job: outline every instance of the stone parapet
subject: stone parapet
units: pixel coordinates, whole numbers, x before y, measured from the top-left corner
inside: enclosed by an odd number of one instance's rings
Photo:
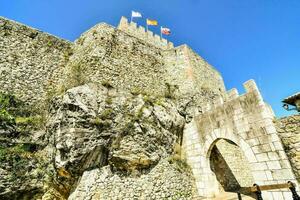
[[[146,31],[144,27],[140,26],[139,26],[134,22],[128,22],[128,20],[126,17],[122,17],[118,26],[118,30],[119,29],[129,34],[155,46],[163,49],[167,49],[174,48],[174,47],[173,43],[168,41],[165,39],[160,37],[160,36],[155,34],[151,31],[150,30]]]

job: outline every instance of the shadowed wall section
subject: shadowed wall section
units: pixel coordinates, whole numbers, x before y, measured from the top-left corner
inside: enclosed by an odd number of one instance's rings
[[[241,187],[246,187],[253,184],[254,181],[252,176],[250,167],[249,163],[246,158],[243,154],[242,150],[237,145],[230,141],[221,139],[216,142],[216,143],[211,152],[210,159],[210,165],[211,169],[215,174],[218,181],[220,185],[219,187],[220,191],[237,191]]]

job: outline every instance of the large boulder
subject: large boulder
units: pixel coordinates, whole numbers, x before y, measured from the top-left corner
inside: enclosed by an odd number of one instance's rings
[[[146,169],[157,163],[161,159],[171,154],[173,150],[173,145],[181,138],[183,127],[185,122],[183,117],[177,112],[176,106],[171,100],[144,95],[118,92],[108,86],[83,85],[69,90],[63,95],[53,101],[51,113],[51,117],[48,124],[48,132],[50,136],[50,140],[55,147],[55,161],[56,167],[65,169],[69,174],[80,175],[87,169],[102,166],[108,164],[118,170],[131,171],[137,169]]]

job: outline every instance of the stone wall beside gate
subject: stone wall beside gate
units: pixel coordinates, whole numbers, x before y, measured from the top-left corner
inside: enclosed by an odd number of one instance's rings
[[[213,104],[204,105],[202,113],[194,117],[194,120],[185,127],[182,146],[184,155],[189,165],[192,169],[194,175],[199,196],[203,197],[212,198],[220,193],[219,184],[215,175],[211,170],[210,161],[210,157],[211,151],[217,141],[221,139],[225,139],[234,143],[239,146],[249,165],[254,182],[259,185],[263,185],[285,183],[289,181],[297,183],[289,162],[273,122],[274,116],[272,109],[264,101],[254,81],[250,80],[244,83],[245,94],[239,95],[236,89],[228,91],[226,99],[219,98],[215,100]],[[288,189],[282,189],[267,192],[263,192],[263,198],[271,200],[292,199],[291,194]],[[246,163],[235,163],[238,165],[242,165]]]

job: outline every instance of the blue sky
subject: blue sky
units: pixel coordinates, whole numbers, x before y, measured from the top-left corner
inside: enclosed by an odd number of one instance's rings
[[[236,87],[240,93],[245,92],[241,84],[249,79],[255,79],[266,102],[271,104],[277,116],[291,115],[294,112],[286,112],[282,107],[281,99],[300,90],[300,0],[184,0],[105,0],[14,0],[0,0],[0,15],[31,26],[59,37],[73,41],[82,33],[99,22],[106,22],[116,26],[122,15],[130,17],[131,10],[139,11],[146,17],[157,19],[159,24],[171,28],[173,34],[167,38],[176,45],[186,43],[217,69],[222,73],[227,90]],[[151,28],[152,31],[159,33],[159,28]],[[137,21],[143,26],[144,19]]]

